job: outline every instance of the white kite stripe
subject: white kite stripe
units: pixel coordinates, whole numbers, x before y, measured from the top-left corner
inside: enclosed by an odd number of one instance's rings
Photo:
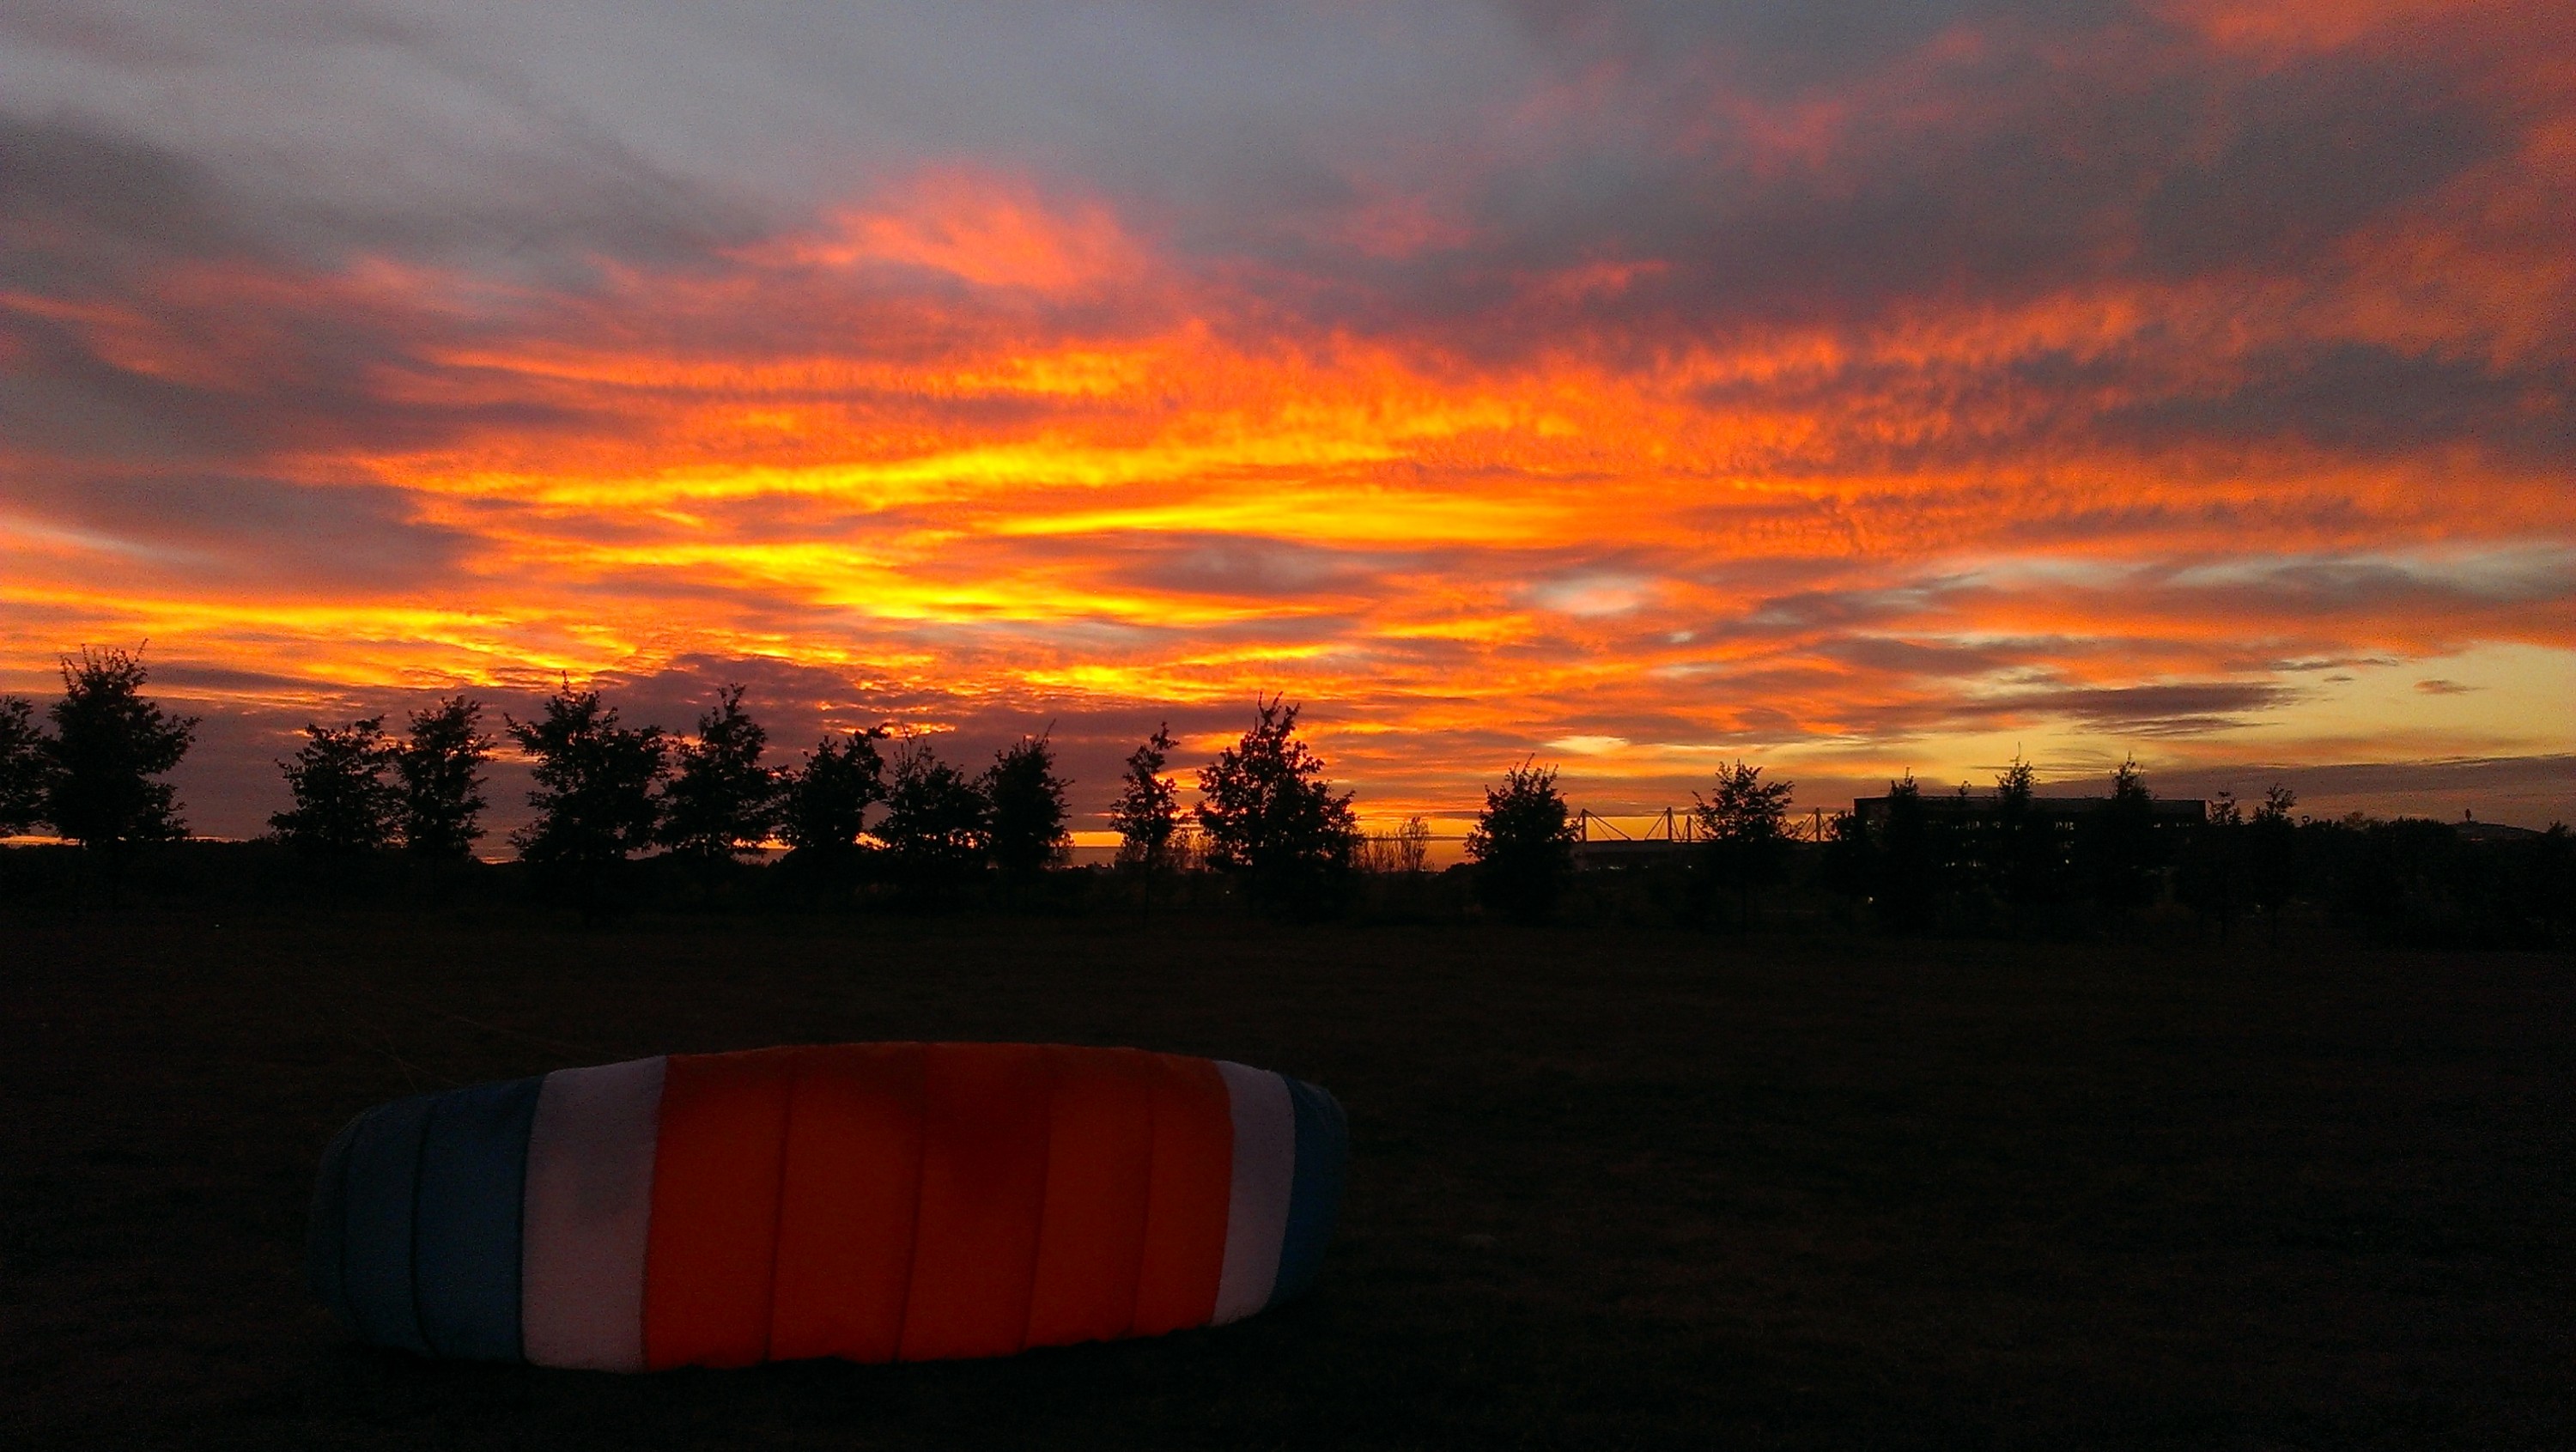
[[[1256,1313],[1268,1303],[1277,1277],[1295,1177],[1295,1112],[1286,1084],[1278,1074],[1220,1060],[1216,1066],[1228,1087],[1234,1135],[1231,1184],[1225,1250],[1212,1324],[1225,1324]]]
[[[523,1355],[537,1365],[633,1372],[645,1369],[644,1286],[660,1103],[667,1061],[660,1057],[548,1074],[541,1088],[530,1135],[525,1183],[521,1302]]]

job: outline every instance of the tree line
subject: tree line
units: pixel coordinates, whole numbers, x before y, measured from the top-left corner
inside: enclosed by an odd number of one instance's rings
[[[2224,793],[2202,815],[2159,813],[2142,769],[2126,761],[2081,811],[2040,797],[2030,764],[2015,760],[1985,796],[1930,794],[1908,773],[1865,813],[1837,812],[1816,842],[1800,842],[1787,818],[1794,785],[1739,759],[1692,796],[1687,844],[1647,870],[1578,874],[1579,821],[1550,768],[1526,759],[1489,786],[1465,844],[1464,885],[1488,914],[1539,923],[1558,916],[1579,882],[1592,904],[1624,894],[1682,921],[1760,927],[1778,902],[1824,902],[1832,914],[1884,932],[2046,936],[2114,934],[2159,908],[2184,909],[2223,938],[2254,919],[2273,937],[2300,902],[2397,940],[2527,943],[2564,940],[2576,858],[2564,827],[2506,844],[2468,841],[2444,822],[2294,818],[2295,795],[2278,785],[2250,810]],[[302,745],[279,764],[291,805],[269,818],[274,841],[335,868],[395,854],[431,863],[462,863],[484,837],[486,763],[507,738],[531,767],[530,818],[509,839],[542,888],[591,912],[614,903],[635,859],[649,854],[712,887],[749,857],[781,847],[779,878],[812,894],[880,884],[921,902],[953,901],[984,885],[1008,897],[1035,892],[1070,853],[1068,793],[1047,731],[1003,746],[978,770],[941,759],[933,739],[880,726],[826,734],[792,763],[775,765],[740,684],[724,686],[687,735],[625,723],[615,705],[565,680],[532,717],[487,730],[484,704],[463,694],[411,713],[398,736],[380,716],[304,728]],[[1293,915],[1331,912],[1361,869],[1424,878],[1428,831],[1421,819],[1371,841],[1298,726],[1299,706],[1257,696],[1249,728],[1196,772],[1197,801],[1184,806],[1167,723],[1127,756],[1107,821],[1119,834],[1118,870],[1149,888],[1203,869],[1242,884],[1256,904]],[[87,649],[60,662],[64,691],[39,721],[32,702],[0,697],[0,835],[47,826],[102,862],[111,888],[134,847],[185,835],[168,774],[193,744],[198,720],[166,712],[143,694],[148,675],[137,653]]]
[[[648,852],[712,873],[780,844],[787,875],[818,885],[882,879],[934,900],[988,874],[1009,890],[1024,887],[1068,857],[1070,811],[1048,733],[1004,745],[979,772],[942,759],[933,740],[880,726],[827,734],[790,766],[767,763],[768,733],[744,707],[745,687],[727,684],[687,736],[626,723],[614,704],[565,680],[528,721],[502,714],[499,732],[487,730],[484,704],[461,694],[414,713],[398,737],[381,714],[337,725],[307,724],[298,750],[279,763],[291,805],[269,819],[272,838],[306,857],[342,865],[393,851],[436,862],[465,860],[484,836],[486,765],[504,737],[522,751],[532,772],[531,819],[509,835],[520,861],[552,889],[589,907],[606,900],[624,864]],[[1122,837],[1121,866],[1148,876],[1173,872],[1186,860],[1245,879],[1265,904],[1314,908],[1362,848],[1349,792],[1334,792],[1321,760],[1297,733],[1298,706],[1274,697],[1256,700],[1253,725],[1198,772],[1199,801],[1185,811],[1168,769],[1175,739],[1161,726],[1129,756],[1110,820]],[[0,835],[49,827],[115,869],[135,846],[186,835],[167,775],[193,745],[198,719],[170,714],[142,694],[148,675],[138,653],[87,649],[60,664],[65,690],[40,727],[31,701],[0,697]]]
[[[2205,936],[2225,940],[2252,924],[2276,944],[2288,919],[2331,924],[2375,940],[2424,946],[2544,947],[2576,941],[2576,844],[2564,826],[2475,836],[2452,823],[2411,817],[2383,820],[2358,814],[2322,819],[2298,812],[2295,792],[2277,783],[2251,804],[2223,791],[2194,813],[2159,814],[2144,772],[2131,760],[2112,771],[2105,794],[2070,815],[2036,794],[2031,767],[2016,760],[1967,811],[1966,788],[1948,802],[1908,778],[1893,783],[1877,817],[1836,816],[1813,863],[1817,886],[1879,927],[1895,932],[2018,937],[2125,936],[2156,915],[2186,917]]]
[[[2292,790],[2275,784],[2251,807],[2224,791],[2198,811],[2164,812],[2134,759],[2113,769],[2099,798],[2041,798],[2029,763],[2011,762],[1988,793],[1928,793],[1908,772],[1870,810],[1833,813],[1814,842],[1800,842],[1787,819],[1793,785],[1739,759],[1691,798],[1688,845],[1629,871],[1640,882],[1612,895],[1680,921],[1751,928],[1780,913],[1773,902],[1890,934],[2049,938],[2131,936],[2152,919],[2185,916],[2202,935],[2226,940],[2251,923],[2277,944],[2285,920],[2301,914],[2377,940],[2418,945],[2535,948],[2576,943],[2576,843],[2565,826],[2479,838],[2440,820],[2301,816]],[[1492,788],[1467,848],[1487,910],[1531,920],[1548,918],[1574,877],[1575,815],[1555,788],[1555,771],[1525,762]]]

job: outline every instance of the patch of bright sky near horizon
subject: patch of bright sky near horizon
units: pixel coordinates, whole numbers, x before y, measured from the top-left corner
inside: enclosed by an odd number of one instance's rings
[[[1134,740],[1168,717],[1196,755],[1239,729],[1255,690],[1286,691],[1370,817],[1471,812],[1479,784],[1534,753],[1602,811],[1682,803],[1719,760],[1763,761],[1823,806],[1897,774],[1984,782],[2017,752],[2067,780],[2135,755],[2168,791],[2297,783],[2313,803],[2539,822],[2576,813],[2576,29],[2563,4],[2197,0],[2155,4],[637,5],[19,4],[0,12],[0,690],[39,696],[61,651],[143,639],[164,697],[209,718],[182,787],[201,830],[257,831],[295,727],[471,691],[518,713],[560,676],[601,682],[638,718],[684,728],[720,680],[745,680],[784,749],[880,719],[949,734],[966,759],[1051,724],[1092,811]]]

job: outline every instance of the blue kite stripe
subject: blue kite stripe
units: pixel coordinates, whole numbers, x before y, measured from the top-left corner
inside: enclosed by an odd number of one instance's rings
[[[1305,1292],[1317,1276],[1338,1215],[1348,1151],[1347,1120],[1339,1103],[1317,1086],[1283,1075],[1295,1110],[1296,1128],[1295,1176],[1277,1276],[1269,1303],[1275,1305]]]
[[[414,1225],[413,1272],[421,1334],[432,1354],[490,1360],[521,1360],[522,1213],[527,1151],[541,1080],[534,1077],[455,1090],[435,1098],[422,1143]]]
[[[357,1323],[347,1295],[343,1266],[347,1228],[348,1165],[353,1144],[364,1114],[350,1120],[329,1142],[318,1178],[309,1224],[306,1254],[306,1277],[313,1294],[342,1325],[354,1328]]]
[[[414,1296],[414,1219],[422,1143],[435,1097],[417,1096],[378,1107],[359,1121],[349,1149],[341,1277],[356,1332],[367,1343],[427,1353]]]

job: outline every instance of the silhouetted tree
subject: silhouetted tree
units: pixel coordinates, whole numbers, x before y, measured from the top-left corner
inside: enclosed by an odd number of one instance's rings
[[[2301,886],[2300,847],[2291,812],[2297,797],[2287,786],[2276,784],[2268,789],[2264,801],[2248,822],[2246,840],[2247,890],[2252,903],[2264,914],[2269,940],[2277,946],[2281,915]]]
[[[1354,869],[1363,873],[1382,876],[1415,876],[1426,870],[1430,836],[1429,821],[1418,813],[1404,818],[1392,830],[1362,833],[1353,858]]]
[[[1110,823],[1121,835],[1120,864],[1151,877],[1163,874],[1171,866],[1175,836],[1181,823],[1177,784],[1164,774],[1174,741],[1165,722],[1127,758],[1119,794],[1108,814]]]
[[[1997,777],[1994,808],[1980,855],[1988,883],[2016,931],[2026,928],[2033,916],[2059,901],[2064,855],[2055,824],[2039,812],[2036,801],[2034,768],[2019,756]]]
[[[1426,817],[1416,814],[1407,816],[1390,836],[1390,871],[1408,876],[1418,875],[1426,870],[1430,838],[1430,825]]]
[[[44,820],[52,758],[51,744],[34,722],[32,703],[20,697],[0,697],[0,836],[27,833]]]
[[[1886,816],[1877,828],[1873,898],[1882,925],[1897,932],[1919,932],[1934,923],[1943,886],[1944,865],[1935,831],[1918,784],[1909,770],[1902,779],[1889,782]]]
[[[532,759],[536,787],[528,796],[539,815],[511,836],[523,859],[574,890],[586,917],[602,909],[608,878],[633,853],[653,843],[659,818],[655,789],[666,772],[667,748],[660,727],[626,728],[595,691],[574,691],[567,682],[546,703],[541,719],[527,724],[505,717],[508,733]]]
[[[880,727],[837,737],[826,735],[785,783],[780,824],[781,835],[791,848],[788,863],[800,871],[844,874],[861,858],[866,809],[887,799],[883,760],[875,744],[886,732]]]
[[[1879,874],[1877,848],[1862,818],[1853,811],[1836,812],[1826,823],[1819,865],[1819,881],[1828,892],[1863,903],[1871,898]]]
[[[1558,768],[1536,768],[1530,759],[1521,764],[1508,769],[1501,785],[1485,787],[1485,806],[1465,840],[1465,854],[1475,865],[1475,891],[1486,907],[1526,922],[1543,922],[1551,916],[1573,867],[1573,846],[1578,830],[1556,785]]]
[[[1752,926],[1756,891],[1782,877],[1790,854],[1785,811],[1795,783],[1788,781],[1762,782],[1762,769],[1739,760],[1731,767],[1717,770],[1714,794],[1705,798],[1695,791],[1693,811],[1702,841],[1701,856],[1714,884],[1735,889],[1738,927]]]
[[[2206,922],[2216,923],[2222,941],[2231,936],[2233,924],[2246,902],[2248,871],[2247,854],[2249,827],[2232,793],[2220,791],[2203,820],[2191,829],[2176,867],[2175,896]]]
[[[2556,947],[2571,947],[2570,926],[2576,926],[2576,842],[2565,823],[2555,821],[2530,845],[2525,853],[2521,886],[2527,912],[2542,925]]]
[[[480,730],[481,704],[459,694],[410,715],[408,739],[394,753],[393,763],[401,794],[399,829],[406,851],[433,860],[464,860],[484,833],[478,818],[488,804],[480,792],[485,780],[480,771],[494,744],[494,738]]]
[[[2277,921],[2293,894],[2324,909],[2328,922],[2381,941],[2424,947],[2535,949],[2570,946],[2565,929],[2576,894],[2576,862],[2563,827],[2540,833],[2488,833],[2463,823],[2408,816],[2382,821],[2356,812],[2338,820],[2290,819],[2291,793],[2277,787],[2237,832],[2249,849],[2248,900]],[[2197,890],[2189,854],[2176,871],[2177,891]]]
[[[310,723],[304,730],[307,739],[292,758],[281,762],[293,807],[268,818],[278,840],[305,854],[344,862],[381,848],[391,841],[398,827],[403,793],[384,778],[398,748],[385,737],[382,715],[334,728]]]
[[[958,769],[939,761],[928,739],[914,738],[902,742],[895,755],[885,814],[874,833],[885,844],[897,876],[914,889],[935,899],[978,873],[987,861],[990,847],[988,805],[978,786]]]
[[[1978,931],[1992,930],[1992,904],[1978,888],[1987,831],[1975,807],[1972,785],[1963,780],[1955,789],[1948,812],[1934,814],[1931,824],[1943,870],[1945,904],[1950,905],[1963,925],[1972,925]]]
[[[66,656],[60,665],[66,693],[49,709],[54,728],[44,816],[55,829],[104,861],[113,894],[121,884],[122,861],[132,844],[184,837],[173,785],[155,779],[175,769],[193,743],[198,718],[172,715],[140,694],[148,675],[139,657],[116,648],[94,651],[85,647],[77,662]]]
[[[676,744],[677,767],[664,793],[659,840],[675,854],[706,866],[757,850],[778,820],[780,792],[777,774],[761,763],[766,741],[765,730],[740,707],[745,688],[735,683],[720,690],[716,704],[698,719],[696,738]]]
[[[2136,910],[2153,904],[2156,893],[2163,845],[2157,836],[2150,789],[2146,786],[2144,773],[2131,758],[2113,771],[2110,797],[2087,814],[2078,836],[2097,905],[2115,925]]]
[[[2471,852],[2449,821],[2404,817],[2383,821],[2355,817],[2328,830],[2337,850],[2333,897],[2340,917],[2377,940],[2424,946],[2470,945],[2493,931],[2486,908],[2493,889],[2487,854]]]
[[[1054,757],[1047,735],[1042,734],[1001,749],[979,783],[988,812],[987,826],[991,859],[1007,882],[1023,884],[1063,858],[1070,844],[1065,796],[1068,782],[1054,775]]]
[[[1255,897],[1273,906],[1308,912],[1322,908],[1334,884],[1349,872],[1360,838],[1348,794],[1333,795],[1322,763],[1294,731],[1299,708],[1256,698],[1256,719],[1235,745],[1198,773],[1202,799],[1194,811],[1205,835],[1209,865],[1248,876]]]

